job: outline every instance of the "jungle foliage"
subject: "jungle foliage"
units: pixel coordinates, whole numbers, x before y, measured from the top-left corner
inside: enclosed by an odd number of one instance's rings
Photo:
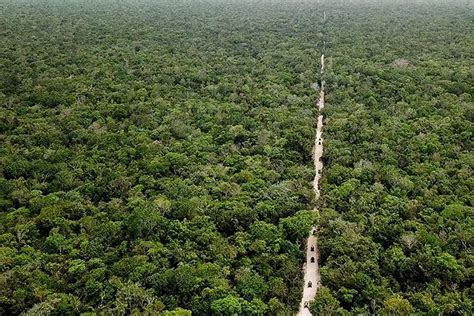
[[[320,208],[322,288],[310,308],[318,313],[472,313],[473,230],[472,79],[472,15],[463,1],[426,6],[424,1],[404,1],[382,5],[373,0],[350,3],[303,1],[147,1],[3,0],[0,9],[0,314],[15,315],[102,313],[112,314],[149,313],[172,315],[282,314],[296,311],[301,296],[305,236],[317,219],[312,211],[315,204],[311,184],[314,174],[311,156],[317,113],[315,106],[317,94],[310,85],[319,78],[319,56],[323,51],[328,56],[324,170]],[[322,11],[327,11],[327,22],[322,23]]]
[[[427,3],[399,3],[381,5],[371,3],[327,7],[329,17],[326,24],[328,60],[326,113],[324,169],[321,198],[318,203],[321,210],[320,246],[322,265],[322,283],[324,287],[313,304],[313,311],[329,313],[424,314],[472,314],[474,293],[473,282],[474,203],[473,152],[474,111],[472,11],[465,2]]]
[[[1,67],[0,243],[0,314],[31,314],[101,312],[119,314],[134,312],[216,314],[240,313],[251,314],[274,313],[294,310],[300,298],[304,238],[316,219],[311,210],[313,206],[311,149],[315,122],[314,92],[310,87],[318,68],[317,48],[307,43],[309,26],[317,11],[301,20],[298,6],[284,3],[263,6],[222,2],[114,1],[8,1],[2,3],[0,26],[2,36]]]

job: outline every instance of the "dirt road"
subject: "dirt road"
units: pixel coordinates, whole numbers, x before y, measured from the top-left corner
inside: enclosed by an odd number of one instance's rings
[[[313,227],[309,233],[309,238],[307,239],[306,252],[306,261],[303,267],[304,275],[304,286],[302,298],[298,313],[299,316],[311,315],[308,308],[304,306],[312,300],[313,300],[320,285],[320,277],[318,260],[319,258],[319,254],[317,242],[317,227]],[[315,176],[313,182],[313,189],[318,200],[320,194],[319,185],[323,164],[321,159],[323,152],[323,140],[322,135],[323,121],[324,117],[321,113],[318,117],[313,155],[315,171]],[[319,93],[319,98],[317,104],[318,110],[320,111],[324,108],[325,96],[325,82],[322,81]],[[324,74],[324,53],[321,57],[321,74]],[[318,212],[316,208],[313,211]],[[308,287],[310,283],[312,287]]]
[[[323,53],[321,56],[321,62],[320,60],[321,64],[320,73],[323,74],[325,70],[325,57]]]

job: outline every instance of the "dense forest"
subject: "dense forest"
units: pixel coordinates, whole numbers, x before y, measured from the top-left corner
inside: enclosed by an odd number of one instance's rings
[[[313,314],[386,313],[473,314],[474,187],[472,142],[473,120],[473,9],[468,2],[385,1],[288,1],[206,0],[149,1],[3,0],[0,4],[0,282],[0,315],[118,314],[145,313],[168,315],[294,314],[301,297],[305,239],[311,226],[319,222],[322,287],[310,308]],[[317,112],[314,82],[327,81],[324,168],[320,198],[316,203],[311,184],[314,175],[312,153]],[[328,56],[324,78],[319,73],[320,54]],[[321,218],[311,211],[317,204]]]
[[[225,3],[119,2],[48,1],[40,3],[12,1],[3,6],[0,26],[4,43],[1,55],[1,97],[0,262],[0,314],[76,313],[98,311],[120,314],[138,311],[145,312],[212,314],[242,313],[251,314],[273,313],[296,310],[302,285],[301,266],[304,256],[301,245],[316,219],[309,210],[313,207],[311,150],[315,122],[314,93],[310,86],[318,67],[317,48],[305,42],[307,27],[318,14],[317,8],[301,22],[297,5],[241,5]]]
[[[329,58],[327,81],[328,95],[325,109],[327,120],[325,131],[325,173],[319,205],[321,212],[320,250],[322,263],[321,274],[323,287],[312,306],[314,313],[393,314],[474,314],[473,264],[474,220],[473,136],[474,126],[473,47],[473,10],[461,2],[428,5],[423,2],[419,4],[397,4],[348,6],[342,5],[328,8],[327,35]]]

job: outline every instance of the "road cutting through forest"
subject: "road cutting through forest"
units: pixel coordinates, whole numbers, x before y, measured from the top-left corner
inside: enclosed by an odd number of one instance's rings
[[[307,315],[311,315],[308,304],[313,300],[320,286],[319,258],[319,254],[317,242],[317,233],[318,227],[316,226],[311,228],[306,246],[306,261],[303,267],[304,275],[304,285],[302,298],[298,313],[299,316]],[[323,120],[324,118],[321,111],[324,107],[325,99],[325,81],[322,79],[319,91],[319,98],[317,104],[319,114],[318,116],[313,156],[315,171],[315,176],[313,182],[313,188],[317,200],[320,194],[319,183],[323,166],[322,160],[321,160],[323,152],[323,140],[322,136]],[[321,66],[320,71],[322,76],[324,74],[325,66],[325,58],[323,53],[321,56]],[[318,212],[316,208],[313,211]]]

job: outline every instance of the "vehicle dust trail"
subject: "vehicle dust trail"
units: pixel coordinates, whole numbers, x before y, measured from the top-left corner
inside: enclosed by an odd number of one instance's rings
[[[320,286],[320,276],[318,260],[319,260],[319,253],[317,243],[317,233],[318,227],[312,227],[307,240],[306,251],[306,262],[303,267],[304,275],[304,285],[303,294],[298,313],[298,316],[312,315],[311,314],[307,305],[308,303],[313,300]],[[321,160],[323,152],[323,140],[322,136],[323,120],[324,118],[321,112],[324,107],[325,99],[325,82],[323,79],[319,92],[319,98],[317,104],[318,109],[320,113],[318,117],[313,155],[315,171],[315,176],[313,182],[313,189],[318,200],[320,194],[319,185],[323,164]],[[323,75],[325,70],[325,58],[323,53],[321,56],[321,75]],[[313,211],[318,212],[316,208]]]

